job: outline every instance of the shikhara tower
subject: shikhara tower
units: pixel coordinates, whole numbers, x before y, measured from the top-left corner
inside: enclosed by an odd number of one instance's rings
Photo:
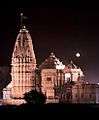
[[[14,48],[11,61],[11,72],[12,80],[10,84],[4,89],[4,99],[17,99],[15,100],[22,98],[23,98],[24,93],[25,93],[31,90],[32,88],[33,90],[33,82],[35,75],[36,61],[35,54],[33,48],[32,40],[28,30],[27,30],[25,26],[23,26],[20,30],[20,31],[17,37]]]
[[[13,85],[12,92],[12,96],[15,97],[22,97],[24,93],[30,91],[33,86],[33,80],[34,78],[33,73],[36,67],[36,61],[34,52],[33,47],[32,40],[30,35],[27,29],[25,27],[21,29],[17,37],[14,49],[12,56],[12,61],[11,63],[12,67],[11,72]]]

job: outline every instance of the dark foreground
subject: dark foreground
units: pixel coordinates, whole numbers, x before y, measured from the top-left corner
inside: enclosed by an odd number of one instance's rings
[[[25,105],[17,106],[13,106],[15,105],[9,106],[11,105],[7,106],[0,106],[0,112],[32,112],[36,113],[34,112],[47,113],[58,113],[56,112],[64,113],[68,113],[66,112],[71,113],[78,113],[76,114],[81,113],[86,113],[90,112],[88,113],[92,112],[96,113],[97,111],[99,114],[99,104],[52,104],[38,105],[24,104]]]

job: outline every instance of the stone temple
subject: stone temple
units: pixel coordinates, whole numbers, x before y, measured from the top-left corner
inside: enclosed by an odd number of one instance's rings
[[[3,92],[3,96],[4,102],[14,104],[20,103],[19,104],[24,102],[23,97],[24,93],[29,92],[31,89],[32,91],[33,86],[33,82],[35,74],[36,62],[35,54],[33,48],[32,40],[28,30],[27,30],[25,26],[21,28],[17,37],[16,40],[14,48],[12,55],[11,64],[11,72],[12,80],[10,84],[5,88],[4,88]]]
[[[96,99],[96,86],[93,84],[91,84],[86,81],[85,82],[85,77],[82,70],[73,63],[73,61],[72,60],[69,64],[65,65],[56,57],[54,53],[50,53],[52,54],[46,59],[45,60],[39,67],[39,68],[41,75],[41,89],[43,93],[47,96],[47,103],[61,103],[59,102],[66,103],[95,103]]]
[[[46,103],[60,103],[58,102],[67,103],[95,103],[96,101],[96,86],[95,84],[91,84],[86,81],[85,78],[83,71],[79,68],[71,61],[68,65],[64,65],[59,58],[58,59],[54,53],[50,54],[41,65],[37,68],[36,59],[33,47],[32,39],[29,32],[25,26],[22,26],[17,36],[12,55],[11,60],[11,81],[3,90],[3,104],[12,104],[19,105],[26,102],[23,98],[25,93],[26,93],[32,90],[32,89],[36,89],[37,91],[41,91],[42,93],[46,95],[47,99]]]

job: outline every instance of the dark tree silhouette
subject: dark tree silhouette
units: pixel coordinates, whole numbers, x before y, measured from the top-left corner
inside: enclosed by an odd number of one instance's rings
[[[33,90],[29,92],[24,94],[24,98],[28,104],[44,104],[46,101],[46,97],[42,92],[38,92],[35,90]]]

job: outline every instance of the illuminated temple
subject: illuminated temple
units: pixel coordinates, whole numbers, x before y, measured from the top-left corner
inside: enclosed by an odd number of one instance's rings
[[[95,103],[96,101],[96,86],[93,84],[88,83],[85,79],[85,77],[83,71],[72,62],[74,61],[70,61],[70,63],[66,65],[63,64],[59,58],[58,59],[54,53],[51,53],[40,66],[37,68],[36,64],[36,60],[32,42],[32,39],[29,32],[26,28],[25,26],[22,26],[17,36],[12,55],[11,62],[11,81],[3,90],[3,103],[6,104],[14,104],[19,105],[26,102],[23,98],[25,93],[31,91],[32,89],[36,89],[41,91],[47,98],[46,103],[60,103],[58,102],[67,103]]]
[[[13,104],[18,102],[19,103],[24,102],[24,100],[22,100],[24,93],[31,91],[33,87],[33,82],[35,75],[34,76],[35,72],[36,64],[36,60],[33,48],[32,40],[28,30],[25,27],[21,28],[16,40],[12,56],[11,63],[11,72],[12,80],[10,84],[8,84],[8,85],[3,91],[3,97],[4,101],[8,102],[9,103]]]
[[[50,53],[52,54],[40,65],[39,70],[40,68],[41,78],[41,84],[42,88],[41,89],[43,93],[47,96],[47,103],[60,103],[58,102],[67,103],[95,103],[96,97],[96,86],[85,81],[85,77],[81,69],[74,64],[72,60],[69,64],[65,65],[56,57],[54,53]]]

